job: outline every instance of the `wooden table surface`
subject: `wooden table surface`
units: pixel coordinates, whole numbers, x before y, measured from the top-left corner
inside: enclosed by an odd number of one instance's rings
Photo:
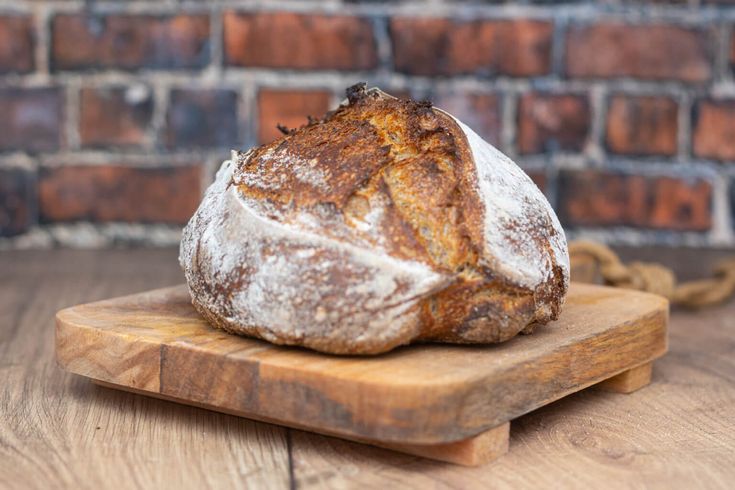
[[[735,479],[735,303],[697,313],[674,311],[671,322],[670,353],[655,364],[652,385],[629,396],[593,391],[578,393],[518,419],[512,424],[510,453],[495,463],[479,468],[459,467],[352,443],[99,387],[62,371],[55,363],[53,352],[53,317],[58,308],[182,282],[174,250],[154,250],[2,252],[0,260],[0,488],[293,488],[535,488],[540,487],[731,488]]]

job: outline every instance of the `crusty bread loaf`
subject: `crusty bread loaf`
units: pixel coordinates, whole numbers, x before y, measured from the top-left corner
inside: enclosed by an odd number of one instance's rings
[[[452,116],[425,103],[394,99],[378,90],[359,85],[348,89],[348,101],[321,120],[315,120],[275,141],[244,153],[235,152],[223,165],[195,215],[184,230],[180,256],[195,308],[216,327],[280,344],[301,345],[331,354],[376,354],[413,341],[465,343],[501,342],[557,317],[568,286],[569,269],[566,239],[552,208],[532,181],[509,159]]]

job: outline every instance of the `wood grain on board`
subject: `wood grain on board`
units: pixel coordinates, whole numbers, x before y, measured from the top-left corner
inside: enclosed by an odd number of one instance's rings
[[[366,357],[326,355],[303,349],[276,346],[260,340],[234,336],[210,327],[193,309],[185,286],[157,290],[65,309],[57,315],[57,356],[60,364],[73,373],[114,384],[217,407],[255,419],[344,436],[385,442],[428,445],[449,443],[475,436],[554,400],[661,356],[666,351],[667,300],[645,293],[573,283],[560,319],[529,336],[520,336],[508,342],[490,346],[418,345],[405,347],[383,355]]]
[[[476,436],[458,441],[440,444],[429,445],[411,444],[387,443],[354,437],[350,437],[349,440],[422,457],[468,466],[476,466],[488,463],[507,453],[509,444],[509,431],[510,423],[506,422],[497,427],[484,431]],[[91,381],[100,386],[153,397],[158,399],[175,402],[237,416],[246,417],[248,415],[236,410],[226,409],[222,407],[174,397],[155,392],[150,392],[94,379]],[[328,435],[327,431],[322,434]]]

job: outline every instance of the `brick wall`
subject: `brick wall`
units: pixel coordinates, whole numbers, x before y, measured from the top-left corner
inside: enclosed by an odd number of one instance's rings
[[[535,1],[466,3],[458,1],[271,1],[264,6],[252,1],[0,1],[0,247],[103,246],[120,243],[174,243],[219,163],[235,148],[244,148],[277,137],[276,123],[294,127],[338,103],[346,86],[365,80],[399,96],[427,98],[455,114],[522,165],[546,193],[572,237],[583,235],[612,242],[735,246],[735,34],[735,1]]]

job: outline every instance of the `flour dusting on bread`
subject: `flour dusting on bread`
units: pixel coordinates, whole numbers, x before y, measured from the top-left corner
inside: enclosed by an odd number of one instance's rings
[[[334,342],[352,342],[370,351],[372,344],[384,345],[400,335],[414,335],[418,326],[417,314],[408,314],[413,301],[441,286],[449,280],[420,263],[397,260],[384,253],[358,248],[350,244],[312,233],[295,224],[283,224],[264,216],[251,206],[253,201],[241,195],[237,187],[231,185],[234,162],[227,160],[219,171],[215,182],[208,190],[199,212],[188,226],[179,260],[189,268],[188,278],[197,309],[206,317],[225,330],[258,336],[276,343],[302,343],[310,348],[321,349]],[[374,338],[351,337],[357,332],[371,326],[379,334]],[[211,312],[217,312],[217,319],[213,320]]]
[[[492,260],[492,267],[524,286],[534,287],[551,277],[554,265],[563,268],[565,279],[569,274],[569,262],[564,232],[556,216],[542,193],[529,177],[505,155],[479,137],[472,129],[455,119],[467,136],[475,162],[478,178],[478,188],[484,204],[484,234],[486,250]]]

